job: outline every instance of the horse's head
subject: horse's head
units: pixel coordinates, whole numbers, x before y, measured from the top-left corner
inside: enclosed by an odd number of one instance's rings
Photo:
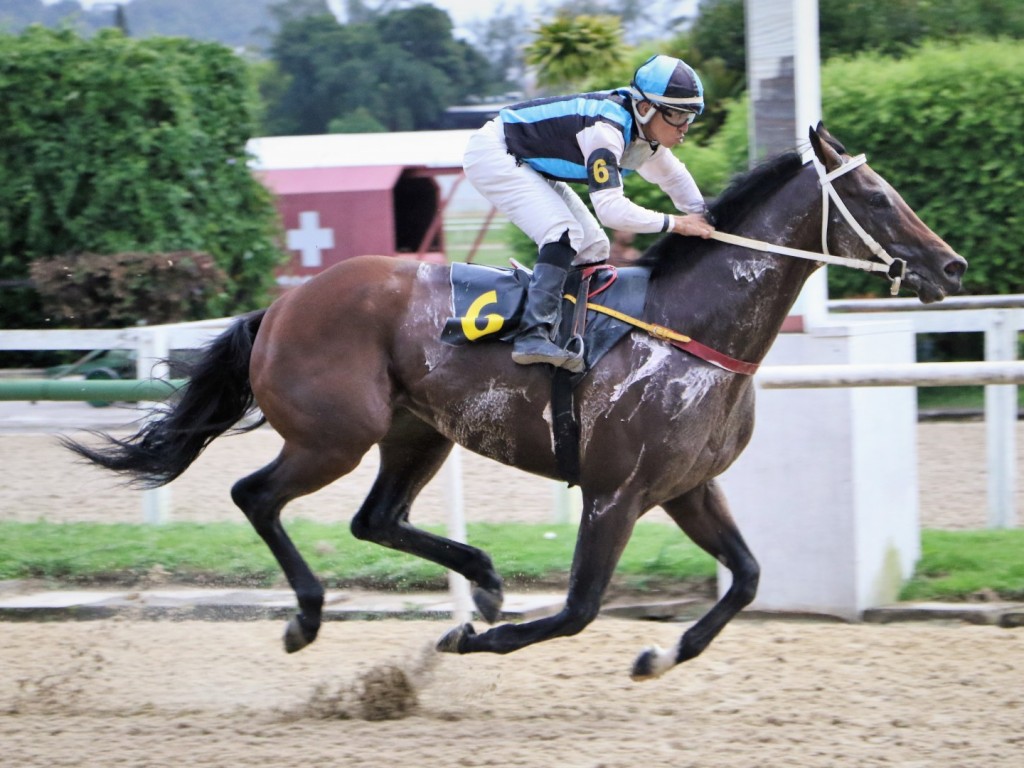
[[[934,302],[959,291],[968,262],[925,225],[891,185],[865,164],[836,178],[832,181],[836,191],[855,221],[859,223],[870,237],[864,239],[832,206],[828,226],[830,251],[856,258],[877,259],[870,246],[871,237],[894,259],[901,259],[907,264],[903,285],[913,290],[924,303]],[[827,174],[839,169],[848,159],[843,157],[845,150],[820,123],[809,132],[813,152]]]

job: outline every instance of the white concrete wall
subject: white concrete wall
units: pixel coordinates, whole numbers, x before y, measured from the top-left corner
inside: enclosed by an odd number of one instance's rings
[[[732,510],[744,536],[762,566],[761,588],[753,609],[807,611],[856,618],[866,608],[894,601],[903,581],[911,575],[920,553],[917,490],[916,415],[915,389],[907,387],[786,390],[758,390],[757,420],[751,445],[722,479]],[[913,363],[914,339],[909,322],[896,322],[820,327],[803,334],[782,334],[765,361],[766,365],[811,364]],[[731,582],[727,571],[720,568],[720,592]]]

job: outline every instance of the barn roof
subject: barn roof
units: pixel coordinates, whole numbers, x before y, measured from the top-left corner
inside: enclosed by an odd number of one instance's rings
[[[326,193],[379,190],[392,191],[403,170],[403,166],[390,165],[384,166],[323,167],[309,168],[265,169],[256,172],[268,188],[277,195]]]
[[[441,170],[461,171],[463,154],[468,140],[474,130],[449,130],[355,134],[334,134],[253,138],[248,143],[247,148],[253,158],[249,163],[254,170],[263,171],[286,169],[350,167],[357,166],[381,166],[422,167]]]

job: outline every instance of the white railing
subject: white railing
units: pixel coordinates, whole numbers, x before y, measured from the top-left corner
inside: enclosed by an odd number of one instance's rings
[[[0,330],[0,350],[34,351],[45,350],[93,350],[126,349],[136,351],[136,370],[138,379],[167,378],[169,372],[166,363],[172,349],[187,349],[205,346],[229,325],[233,318],[216,319],[169,325],[141,326],[122,329],[62,329]],[[142,516],[145,523],[166,523],[170,516],[170,490],[165,486],[142,491]]]
[[[830,318],[843,317],[850,320],[863,319],[873,321],[910,320],[915,333],[983,332],[985,340],[984,346],[985,364],[975,364],[976,373],[986,367],[991,372],[1004,363],[1012,368],[1018,356],[1018,337],[1024,326],[1024,294],[953,297],[934,304],[922,305],[915,299],[880,299],[832,300],[828,302]],[[1017,383],[1023,383],[1012,376],[1006,379],[972,382],[985,385],[985,409],[989,527],[1011,527],[1015,524],[1017,390]],[[952,368],[948,368],[947,386],[971,383],[953,380]],[[918,382],[917,386],[936,386]]]
[[[205,346],[217,335],[227,328],[233,318],[219,318],[178,324],[143,326],[120,329],[44,329],[0,330],[0,350],[19,351],[63,350],[104,350],[117,349],[134,350],[137,356],[136,369],[138,379],[165,378],[167,374],[165,363],[171,349],[190,349]]]

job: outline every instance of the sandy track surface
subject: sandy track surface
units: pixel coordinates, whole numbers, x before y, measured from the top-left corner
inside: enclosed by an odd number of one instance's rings
[[[894,766],[975,766],[1017,768],[1024,753],[1024,633],[965,625],[852,625],[748,620],[734,623],[703,656],[652,682],[632,683],[626,675],[635,653],[652,641],[668,647],[679,636],[681,625],[601,619],[581,635],[539,645],[508,656],[446,656],[424,650],[448,627],[440,622],[345,622],[326,625],[317,644],[291,657],[280,650],[278,623],[135,622],[124,620],[77,623],[5,624],[0,652],[0,738],[5,766],[290,766],[298,764],[342,766],[513,766],[582,768]],[[413,687],[386,689],[380,680],[398,677]]]
[[[447,623],[419,621],[331,622],[314,645],[292,656],[280,649],[281,622],[151,622],[124,616],[112,621],[3,623],[0,647],[0,763],[21,766],[290,766],[300,763],[339,766],[514,766],[576,768],[918,766],[1018,767],[1024,750],[1024,634],[1004,629],[956,624],[884,625],[738,620],[701,656],[656,681],[633,684],[626,674],[637,652],[650,643],[671,647],[685,625],[601,618],[579,636],[541,644],[507,656],[446,656],[430,652]],[[17,520],[134,522],[140,519],[139,494],[116,486],[106,473],[73,463],[46,427],[0,433],[0,516]],[[977,528],[985,525],[984,424],[944,423],[919,427],[922,521],[931,528]],[[226,493],[234,480],[272,459],[281,441],[268,429],[218,441],[172,489],[175,520],[237,520]],[[551,521],[556,485],[463,453],[463,475],[469,520]],[[373,454],[350,477],[290,507],[289,515],[347,522],[371,484],[376,466]],[[414,510],[419,521],[444,522],[444,478],[428,486]]]

